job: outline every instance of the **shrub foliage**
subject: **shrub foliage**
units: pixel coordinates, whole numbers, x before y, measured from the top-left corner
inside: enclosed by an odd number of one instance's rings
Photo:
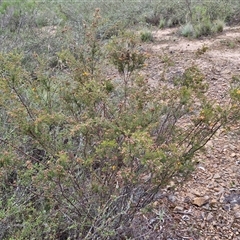
[[[151,85],[146,77],[142,76],[139,71],[144,67],[148,56],[139,50],[139,37],[127,32],[111,38],[107,45],[103,45],[97,35],[100,18],[98,9],[91,24],[85,26],[83,45],[56,53],[58,61],[54,68],[50,68],[47,56],[34,54],[36,65],[31,71],[24,67],[24,54],[18,52],[0,53],[0,115],[1,119],[0,152],[0,175],[1,185],[0,200],[1,208],[0,239],[116,239],[126,232],[125,228],[131,228],[131,224],[137,212],[156,199],[162,187],[169,183],[169,180],[181,180],[191,171],[194,164],[193,157],[209,140],[220,127],[227,122],[232,109],[237,110],[236,103],[227,110],[209,101],[204,94],[207,88],[203,74],[194,66],[190,66],[176,82],[174,87],[168,84]],[[119,77],[106,74],[106,68],[110,64],[114,67]],[[239,90],[235,88],[231,91],[235,101],[239,101]]]

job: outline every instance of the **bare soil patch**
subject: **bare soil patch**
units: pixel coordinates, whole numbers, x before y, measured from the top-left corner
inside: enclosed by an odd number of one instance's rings
[[[166,190],[167,194],[154,203],[154,215],[141,215],[136,223],[140,226],[144,224],[146,235],[136,236],[136,239],[164,239],[168,240],[183,239],[199,240],[227,239],[240,240],[240,125],[238,124],[229,131],[221,129],[213,139],[207,144],[205,153],[195,156],[198,163],[197,168],[187,181],[180,187],[169,186],[170,190]],[[221,34],[199,40],[180,37],[176,34],[177,29],[172,29],[160,30],[153,32],[155,43],[144,46],[151,55],[144,72],[148,77],[150,82],[154,84],[164,77],[169,80],[177,74],[182,74],[185,68],[193,65],[197,65],[205,75],[207,81],[209,85],[209,89],[208,93],[209,97],[219,103],[223,104],[229,100],[227,96],[232,76],[236,75],[240,75],[240,26],[232,28],[227,28]],[[171,63],[167,70],[164,69],[164,57]],[[200,52],[205,48],[206,52]]]

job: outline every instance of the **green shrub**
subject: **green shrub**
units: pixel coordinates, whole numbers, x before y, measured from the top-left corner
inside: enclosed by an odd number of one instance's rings
[[[164,28],[166,25],[166,20],[164,19],[160,19],[159,26],[160,29]]]
[[[197,26],[196,24],[195,31],[195,35],[197,38],[203,36],[208,36],[212,34],[213,32],[212,23],[210,21],[206,20],[207,21],[200,22]]]
[[[220,20],[217,20],[214,22],[213,31],[218,33],[220,32],[224,32],[223,31],[225,25],[224,22]]]
[[[153,42],[154,41],[153,36],[151,32],[145,31],[146,32],[141,32],[140,35],[141,41],[144,42]]]
[[[240,76],[238,75],[233,75],[232,78],[230,92],[231,97],[232,101],[231,105],[232,111],[231,118],[234,122],[235,121],[240,119],[240,113],[239,109],[240,103]]]
[[[145,20],[147,24],[154,26],[158,26],[160,22],[160,15],[156,12],[154,12],[151,16],[147,17],[145,17]]]
[[[73,49],[69,47],[55,53],[58,62],[54,68],[50,67],[48,57],[44,54],[34,54],[34,69],[27,69],[24,64],[25,53],[12,52],[0,54],[0,116],[2,120],[0,142],[0,182],[1,186],[0,197],[1,210],[0,237],[4,239],[99,239],[134,238],[133,233],[126,236],[127,230],[132,227],[132,221],[138,212],[156,199],[158,192],[171,180],[183,180],[193,170],[194,164],[193,158],[196,152],[203,148],[220,127],[240,108],[236,103],[238,90],[232,89],[234,107],[227,111],[209,101],[204,94],[207,89],[204,76],[196,66],[190,66],[176,82],[174,87],[160,84],[153,87],[140,72],[144,67],[147,55],[139,50],[140,41],[139,36],[127,31],[111,38],[107,44],[103,44],[97,36],[101,19],[97,9],[91,22],[82,29],[83,41]],[[110,64],[115,68],[116,76],[108,75],[108,68]]]
[[[228,17],[231,12],[236,10],[237,9],[233,10],[233,5],[229,4],[227,4],[225,0],[221,1],[204,1],[200,3],[196,2],[189,1],[185,1],[187,11],[186,18],[186,22],[191,24],[193,26],[194,30],[194,36],[196,37],[207,36],[217,32],[222,32],[224,27],[224,20]],[[187,26],[186,30],[184,26],[183,30],[185,35],[189,36],[189,31]]]
[[[178,19],[176,18],[174,17],[176,16],[173,16],[167,20],[166,25],[166,26],[170,28],[173,27],[177,26],[179,23]]]
[[[194,30],[193,26],[189,23],[187,23],[187,24],[183,26],[180,30],[180,34],[185,37],[190,37],[194,35]]]

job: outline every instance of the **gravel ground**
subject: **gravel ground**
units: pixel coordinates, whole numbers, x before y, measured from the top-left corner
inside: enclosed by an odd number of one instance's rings
[[[230,130],[220,129],[212,140],[207,144],[205,152],[200,154],[196,157],[198,164],[196,169],[187,181],[179,187],[174,187],[174,183],[170,186],[172,190],[166,189],[164,196],[153,204],[154,209],[152,214],[140,214],[133,222],[135,239],[153,239],[172,240],[183,239],[196,240],[194,239],[206,240],[231,239],[236,240],[240,239],[240,124],[232,126]],[[198,66],[204,74],[209,84],[208,96],[217,102],[223,104],[229,101],[227,94],[230,84],[233,75],[240,75],[240,27],[233,28],[226,28],[223,33],[215,36],[198,40],[192,40],[177,36],[176,29],[159,30],[153,33],[155,42],[142,46],[147,49],[151,56],[148,62],[148,66],[144,69],[144,73],[148,76],[150,82],[154,84],[163,76],[171,81],[171,77],[177,74],[182,74],[185,68],[193,64]],[[170,59],[172,63],[168,70],[164,71],[164,64],[161,56],[166,56]],[[207,52],[200,53],[204,47]]]

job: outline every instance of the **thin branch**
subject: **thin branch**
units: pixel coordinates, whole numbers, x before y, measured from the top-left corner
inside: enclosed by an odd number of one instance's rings
[[[34,121],[35,119],[31,112],[30,111],[29,107],[27,105],[24,101],[22,97],[18,92],[15,87],[12,87],[13,91],[15,92],[19,99],[21,103],[22,103],[31,119]]]
[[[0,141],[10,146],[17,151],[21,152],[21,153],[27,157],[28,157],[34,161],[36,162],[40,162],[41,161],[36,158],[24,152],[24,151],[10,143],[6,140],[4,140],[4,139],[0,137]]]

